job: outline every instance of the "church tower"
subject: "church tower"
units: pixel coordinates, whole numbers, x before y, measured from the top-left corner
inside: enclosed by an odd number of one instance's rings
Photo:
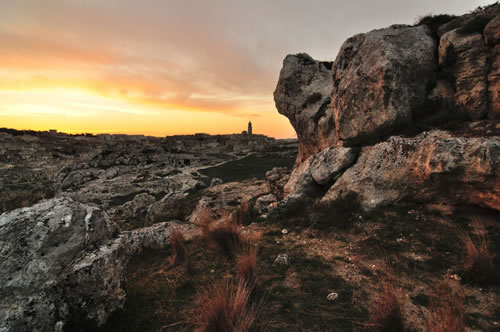
[[[248,126],[248,135],[252,135],[252,125],[251,121],[249,121]]]

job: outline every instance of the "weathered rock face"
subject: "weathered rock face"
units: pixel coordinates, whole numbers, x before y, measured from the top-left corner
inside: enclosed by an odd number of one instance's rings
[[[355,149],[351,148],[340,147],[338,148],[328,148],[310,157],[295,169],[284,188],[285,193],[289,196],[292,195],[297,199],[322,196],[328,188],[342,173],[346,169],[353,164],[357,156]]]
[[[122,306],[125,298],[125,293],[122,287],[123,271],[131,255],[137,253],[147,247],[162,248],[168,244],[168,227],[166,223],[158,224],[151,228],[137,230],[118,234],[117,228],[102,210],[79,203],[67,198],[59,198],[41,202],[29,208],[18,209],[0,215],[0,327],[0,331],[60,331],[67,322],[73,318],[93,320],[98,324],[103,323],[110,312]]]
[[[333,78],[332,105],[334,113],[337,136],[344,141],[355,141],[390,131],[395,125],[411,122],[412,114],[420,109],[424,103],[426,96],[426,89],[435,79],[436,60],[435,55],[436,44],[430,33],[429,29],[425,26],[414,27],[401,25],[395,25],[385,29],[375,30],[365,34],[360,34],[348,39],[341,48],[333,66]]]
[[[303,53],[295,55],[288,55],[285,59],[280,74],[280,78],[274,94],[274,98],[278,111],[287,117],[297,133],[299,141],[299,153],[296,163],[300,163],[311,155],[320,151],[328,146],[335,145],[337,141],[333,119],[333,113],[330,106],[332,87],[331,63],[313,60],[308,54]]]
[[[290,177],[290,171],[285,167],[276,167],[266,173],[266,180],[270,193],[274,195],[278,200],[282,200],[285,194],[284,192],[284,188]]]
[[[327,200],[343,198],[352,191],[358,195],[362,207],[367,210],[405,200],[417,202],[446,202],[452,204],[472,204],[499,210],[500,176],[499,172],[500,112],[500,44],[500,5],[496,4],[454,20],[436,28],[437,32],[432,33],[427,26],[394,26],[354,36],[344,43],[332,67],[333,83],[329,79],[315,80],[311,70],[318,62],[302,55],[286,57],[275,94],[275,101],[279,112],[289,118],[297,132],[300,146],[308,146],[312,142],[320,142],[300,155],[284,189],[287,198],[313,198]],[[322,96],[332,86],[331,108],[335,126],[327,140],[318,129],[320,122],[314,110],[297,107],[318,89],[317,96]],[[461,119],[452,131],[443,131],[447,120]],[[411,132],[410,137],[388,135],[407,134]],[[318,88],[321,82],[330,86]],[[353,151],[347,146],[358,146]]]
[[[171,193],[162,198],[161,200],[150,207],[148,211],[147,218],[150,223],[162,221],[166,221],[174,219],[184,219],[184,205],[186,201],[186,198],[184,194],[176,193]]]
[[[344,172],[322,199],[328,200],[340,198],[350,192],[357,193],[362,207],[366,210],[395,203],[403,199],[421,202],[445,202],[451,204],[473,204],[494,209],[500,210],[500,137],[454,137],[449,133],[442,131],[433,131],[411,138],[391,137],[388,141],[363,149],[355,165]]]
[[[489,68],[488,63],[490,50],[484,43],[481,33],[475,33],[464,35],[460,33],[459,29],[455,29],[444,34],[441,38],[439,48],[439,64],[449,76],[455,91],[453,98],[458,110],[467,113],[471,119],[480,119],[487,113],[488,107],[488,91],[487,76]]]

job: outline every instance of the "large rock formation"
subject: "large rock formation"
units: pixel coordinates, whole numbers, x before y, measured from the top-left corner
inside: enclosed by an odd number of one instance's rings
[[[360,34],[350,38],[343,44],[333,66],[333,78],[332,105],[334,113],[335,125],[339,139],[348,142],[353,141],[357,142],[371,136],[378,135],[392,131],[395,126],[411,122],[413,112],[418,112],[423,106],[426,96],[427,87],[433,84],[435,77],[436,62],[435,55],[436,43],[432,37],[429,29],[425,26],[412,27],[401,25],[395,25],[385,29],[375,30],[365,34]]]
[[[336,136],[331,107],[332,78],[331,71],[332,62],[323,62],[312,59],[309,55],[303,53],[295,55],[288,55],[285,59],[280,74],[280,79],[274,93],[274,97],[278,111],[288,117],[298,136],[299,142],[299,151],[297,162],[300,163],[311,155],[320,151],[336,142]]]
[[[500,136],[492,137],[455,137],[447,132],[436,130],[410,138],[394,136],[383,142],[371,147],[363,148],[355,165],[346,170],[325,195],[323,199],[337,199],[351,192],[355,192],[366,210],[383,205],[388,205],[404,199],[421,202],[444,202],[454,204],[473,204],[494,209],[500,210]]]
[[[157,224],[152,227],[119,234],[117,228],[102,210],[76,202],[69,198],[59,198],[41,202],[29,208],[18,209],[0,215],[0,331],[60,331],[69,320],[73,319],[93,321],[98,324],[103,323],[111,311],[123,306],[125,293],[122,287],[124,269],[130,257],[146,248],[164,248],[168,243],[169,236],[168,223]]]
[[[303,54],[286,56],[274,96],[278,111],[287,116],[297,132],[301,151],[285,189],[286,196],[296,198],[313,198],[327,200],[342,198],[351,192],[356,193],[363,208],[367,210],[405,200],[420,202],[446,202],[452,204],[472,204],[500,210],[500,104],[499,99],[500,55],[500,5],[496,4],[430,29],[427,25],[411,26],[398,25],[353,36],[343,44],[329,74],[318,62]],[[319,129],[323,123],[334,123],[327,135]],[[305,103],[313,95],[324,104]],[[328,105],[325,94],[331,91],[331,101]],[[448,121],[459,123],[454,127],[450,127]],[[443,132],[443,127],[455,129]]]

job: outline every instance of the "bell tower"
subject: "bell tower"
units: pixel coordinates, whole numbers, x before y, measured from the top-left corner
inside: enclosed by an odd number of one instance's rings
[[[251,121],[249,121],[248,126],[248,135],[252,135],[252,125]]]

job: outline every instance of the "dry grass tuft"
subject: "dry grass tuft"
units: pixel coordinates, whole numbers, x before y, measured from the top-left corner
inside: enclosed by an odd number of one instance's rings
[[[209,237],[210,230],[210,226],[214,221],[209,211],[207,210],[201,212],[199,222],[202,232],[202,233],[205,238]]]
[[[197,295],[195,303],[199,311],[197,317],[196,321],[198,328],[194,331],[203,332],[240,332],[249,331],[257,317],[257,310],[256,306],[250,304],[250,291],[242,282],[235,285],[228,282],[219,281],[214,283],[209,287],[199,292]]]
[[[186,257],[185,240],[183,234],[178,230],[174,230],[171,235],[170,238],[170,244],[173,249],[174,253],[173,263],[175,264],[179,264],[185,261]]]
[[[238,221],[240,225],[247,225],[251,223],[252,216],[250,204],[249,199],[243,199],[241,202],[239,211],[238,216]]]
[[[450,287],[444,284],[432,295],[430,303],[430,311],[428,319],[426,321],[426,327],[428,332],[460,332],[465,330],[463,301],[462,296],[456,293],[453,293]]]
[[[361,324],[367,329],[373,331],[392,331],[396,332],[401,331],[405,331],[405,329],[402,312],[401,305],[395,289],[387,283],[385,283],[382,292],[369,309],[369,317],[368,322]]]
[[[247,252],[238,256],[237,260],[237,264],[238,270],[237,274],[241,282],[251,291],[256,285],[257,279],[257,268],[256,261],[257,255],[255,249],[251,248]]]
[[[243,238],[239,229],[237,225],[226,221],[209,228],[208,239],[214,243],[225,252],[228,256],[234,256],[241,248],[243,244]]]
[[[479,221],[475,220],[472,225],[474,235],[468,233],[464,233],[460,236],[466,251],[466,254],[463,263],[466,276],[479,283],[489,283],[496,275],[494,264],[495,255],[489,251],[489,242],[487,236],[487,232],[483,224]]]

